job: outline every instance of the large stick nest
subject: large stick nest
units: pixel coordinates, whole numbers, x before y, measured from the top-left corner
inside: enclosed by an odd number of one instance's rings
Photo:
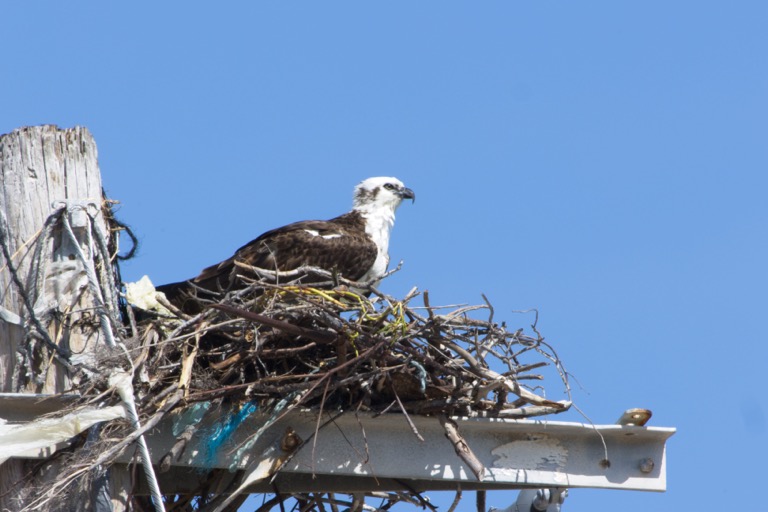
[[[479,305],[432,306],[428,292],[413,290],[400,300],[385,294],[367,283],[353,283],[321,269],[302,269],[282,273],[244,267],[241,288],[222,294],[201,293],[202,313],[191,317],[174,308],[159,293],[156,299],[166,307],[150,311],[123,302],[123,325],[114,325],[116,348],[97,353],[98,364],[74,373],[70,392],[82,397],[69,411],[85,405],[104,405],[120,402],[110,377],[121,372],[129,374],[139,420],[128,426],[124,421],[90,430],[97,434],[74,444],[64,457],[71,457],[71,463],[35,501],[36,506],[55,503],[57,494],[77,495],[86,481],[93,480],[127,448],[172,413],[195,407],[199,403],[226,403],[234,416],[249,403],[263,410],[308,409],[318,413],[352,411],[401,414],[408,423],[411,415],[439,416],[449,439],[457,446],[463,441],[449,416],[520,418],[558,413],[569,409],[570,400],[552,401],[545,396],[543,371],[556,378],[556,387],[570,397],[567,374],[552,346],[545,341],[533,324],[531,334],[509,329],[504,322],[497,322],[492,304],[484,297]],[[237,501],[212,502],[210,492],[218,470],[212,470],[207,485],[187,494],[164,497],[167,510],[201,509],[236,510]],[[292,496],[303,510],[324,510],[323,503],[360,510],[359,506],[328,493]],[[433,508],[417,492],[369,493],[383,501],[379,508],[385,511],[399,500]],[[118,250],[110,250],[111,255],[96,262],[97,268],[113,267],[115,277],[120,275],[115,259]],[[104,297],[114,295],[115,283],[105,278],[99,282]],[[475,465],[470,448],[463,461],[479,476],[484,469]],[[264,501],[261,511],[279,505],[286,495]],[[146,498],[132,497],[137,506],[150,509],[153,503]],[[179,435],[176,450],[190,440]],[[163,461],[172,465],[174,452]],[[320,281],[307,283],[307,274]]]
[[[160,315],[134,324],[137,333],[136,362],[149,374],[146,395],[172,385],[185,389],[186,403],[224,397],[271,402],[293,394],[292,407],[324,408],[491,417],[525,417],[559,412],[567,408],[569,402],[554,402],[541,395],[542,387],[525,385],[543,380],[537,369],[552,365],[561,376],[563,388],[568,391],[567,376],[553,348],[535,331],[533,337],[495,322],[491,303],[470,306],[432,307],[428,292],[412,291],[400,301],[368,285],[372,300],[350,290],[351,283],[335,276],[336,286],[327,290],[328,282],[298,285],[273,283],[280,273],[256,270],[263,278],[240,290],[207,302],[205,312],[190,318],[172,307],[175,317]],[[312,274],[328,274],[318,268]]]
[[[441,416],[448,437],[456,444],[463,442],[459,433],[445,418],[452,416],[520,418],[559,413],[569,408],[570,401],[552,401],[544,397],[540,369],[549,366],[560,379],[559,387],[569,394],[567,375],[556,353],[532,325],[534,337],[494,321],[494,310],[486,298],[480,305],[437,307],[430,304],[429,293],[413,290],[400,301],[368,285],[350,282],[316,268],[280,274],[250,267],[247,274],[260,276],[244,289],[213,297],[206,291],[202,313],[190,318],[160,298],[171,314],[156,314],[137,322],[128,309],[134,333],[132,352],[137,373],[144,374],[142,413],[153,418],[168,412],[168,404],[155,398],[175,393],[179,404],[225,400],[231,403],[258,403],[259,409],[268,409],[289,397],[287,408],[307,408],[317,411],[369,411],[375,413],[401,413],[410,423],[409,414]],[[314,284],[277,283],[308,272],[328,279]],[[425,505],[416,493],[387,494],[386,502],[409,501]],[[479,478],[483,471],[473,457],[471,453],[461,457]],[[371,299],[350,290],[368,289]],[[330,495],[309,500],[333,501],[337,499]],[[296,495],[298,501],[310,498]]]

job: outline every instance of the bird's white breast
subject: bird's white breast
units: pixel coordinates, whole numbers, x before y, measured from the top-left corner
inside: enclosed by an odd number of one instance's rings
[[[372,266],[360,280],[364,282],[378,279],[386,273],[389,262],[388,247],[391,230],[394,224],[395,216],[393,210],[386,208],[375,210],[362,213],[366,224],[365,231],[375,244],[377,248],[377,253],[376,258]]]

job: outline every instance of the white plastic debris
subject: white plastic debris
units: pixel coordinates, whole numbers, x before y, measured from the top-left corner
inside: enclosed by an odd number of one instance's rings
[[[154,311],[166,315],[173,315],[167,308],[157,301],[156,294],[162,292],[157,292],[153,284],[146,274],[140,280],[125,284],[126,292],[126,300],[131,304],[141,309],[148,311]]]
[[[82,409],[58,418],[49,418],[37,420],[21,424],[14,424],[6,422],[0,422],[0,464],[12,457],[32,457],[37,456],[39,451],[66,441],[98,423],[126,417],[126,408],[122,405],[101,408],[92,408]]]

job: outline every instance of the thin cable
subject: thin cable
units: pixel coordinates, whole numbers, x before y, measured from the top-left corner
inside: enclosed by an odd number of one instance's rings
[[[69,369],[74,371],[74,368],[68,360],[72,352],[61,347],[54,343],[36,315],[32,304],[18,275],[17,270],[13,264],[9,248],[7,243],[10,237],[8,233],[7,222],[4,212],[0,209],[0,244],[4,258],[6,259],[8,269],[13,281],[22,300],[29,313],[31,321],[36,331],[35,335],[42,339],[48,347],[54,350],[56,358]]]
[[[101,287],[96,274],[92,258],[86,258],[76,237],[69,221],[68,215],[63,215],[62,218],[65,230],[69,236],[76,251],[76,254],[85,268],[90,290],[95,300],[96,308],[99,318],[101,329],[105,337],[106,344],[110,347],[115,347],[116,344],[113,333],[112,319],[110,317],[109,310],[105,305]],[[92,255],[94,251],[89,228],[88,233],[89,251]],[[68,208],[67,214],[75,208],[82,208],[80,205]]]
[[[135,430],[139,430],[141,427],[135,403],[131,375],[123,371],[119,371],[112,374],[109,379],[110,385],[115,387],[122,400],[126,405],[130,421]],[[150,455],[144,435],[141,435],[137,440],[139,447],[140,456],[142,461],[142,467],[148,483],[154,507],[157,512],[165,512],[162,496],[152,463]]]
[[[87,213],[89,224],[89,241],[91,236],[96,240],[96,243],[102,263],[100,267],[101,273],[102,287],[109,295],[109,300],[105,302],[111,315],[112,321],[119,324],[120,320],[114,305],[118,304],[118,294],[116,289],[114,276],[110,274],[111,262],[107,241],[104,236],[104,233],[99,229],[94,229],[95,217]]]

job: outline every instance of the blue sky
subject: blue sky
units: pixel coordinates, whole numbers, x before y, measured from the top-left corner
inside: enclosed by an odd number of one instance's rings
[[[267,229],[305,218],[329,218],[349,209],[352,186],[369,175],[395,175],[416,191],[418,202],[400,207],[390,252],[405,268],[382,285],[386,292],[403,295],[412,285],[429,291],[433,303],[478,303],[484,292],[507,323],[527,328],[533,317],[513,311],[538,308],[540,329],[581,384],[573,386],[576,403],[597,423],[613,423],[627,407],[652,408],[652,425],[678,427],[668,446],[668,493],[573,490],[564,510],[706,510],[743,498],[744,489],[761,489],[768,450],[767,348],[768,174],[768,4],[761,2],[428,2],[280,2],[186,3],[12,2],[3,6],[0,69],[0,134],[31,124],[85,125],[95,134],[105,188],[121,204],[120,215],[142,239],[138,257],[122,267],[126,281],[148,274],[158,283],[188,278]],[[490,494],[490,505],[505,507],[514,500],[514,492]]]

